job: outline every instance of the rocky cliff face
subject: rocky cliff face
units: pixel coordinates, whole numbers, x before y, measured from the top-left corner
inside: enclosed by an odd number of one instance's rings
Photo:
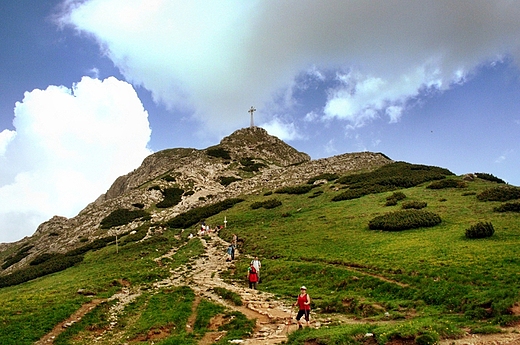
[[[3,244],[0,248],[0,261],[25,246],[32,245],[28,256],[0,273],[8,273],[27,264],[37,255],[47,252],[66,252],[95,239],[107,236],[107,230],[100,229],[100,222],[113,211],[120,208],[135,209],[137,204],[141,204],[153,214],[149,233],[160,230],[161,223],[177,215],[190,209],[230,198],[275,189],[283,186],[304,183],[310,178],[325,173],[343,174],[359,170],[372,169],[393,162],[383,154],[366,152],[345,154],[323,159],[311,160],[307,154],[300,152],[258,127],[240,129],[224,139],[217,145],[203,150],[180,148],[164,150],[153,154],[146,158],[139,168],[117,179],[106,193],[89,205],[75,217],[70,219],[56,216],[40,225],[34,235],[12,244]],[[191,192],[184,195],[181,202],[175,206],[158,210],[154,206],[163,199],[162,189],[176,187]],[[139,226],[139,222],[134,222],[127,225],[110,229],[109,234],[123,233]],[[221,184],[222,178],[231,178],[237,180],[229,184]],[[257,164],[258,169],[245,169],[245,163]],[[222,157],[210,153],[212,152],[222,153]]]

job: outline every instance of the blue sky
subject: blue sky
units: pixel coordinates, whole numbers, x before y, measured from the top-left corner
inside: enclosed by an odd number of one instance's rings
[[[19,0],[0,3],[0,182],[0,242],[12,242],[34,233],[39,224],[56,215],[72,217],[107,190],[116,178],[137,168],[148,154],[167,148],[182,147],[204,148],[219,142],[224,136],[249,125],[248,108],[256,106],[255,123],[315,159],[348,152],[367,151],[382,152],[395,160],[446,167],[455,173],[486,172],[520,186],[520,7],[516,1],[354,1],[266,0],[262,1],[92,0]]]

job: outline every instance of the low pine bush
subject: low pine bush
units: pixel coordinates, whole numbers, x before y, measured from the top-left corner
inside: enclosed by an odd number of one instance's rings
[[[182,200],[182,196],[184,192],[184,190],[179,188],[174,187],[172,188],[168,188],[161,192],[163,193],[164,199],[160,202],[155,205],[159,208],[167,208],[172,207],[176,205]]]
[[[463,181],[459,181],[454,179],[443,179],[441,180],[435,181],[428,185],[426,188],[431,189],[436,189],[455,188],[464,188],[467,186],[466,185]]]
[[[441,223],[441,218],[437,214],[427,211],[412,209],[404,210],[388,213],[384,215],[378,216],[369,221],[369,229],[373,230],[394,231],[398,231],[423,227],[431,227]]]
[[[491,222],[480,222],[476,224],[467,229],[466,228],[465,234],[466,238],[473,239],[491,237],[494,233],[495,231],[493,226]]]
[[[257,209],[259,208],[272,209],[282,205],[282,203],[280,200],[276,199],[271,199],[261,202],[254,202],[251,206],[252,209]]]
[[[221,185],[226,186],[227,186],[232,183],[236,181],[240,181],[242,179],[232,176],[222,176],[218,178]]]
[[[339,175],[334,173],[325,173],[318,175],[311,178],[307,181],[307,184],[312,184],[316,181],[321,180],[333,181],[339,178]]]
[[[242,167],[240,167],[241,170],[249,172],[257,172],[262,168],[266,166],[265,164],[256,162],[251,158],[244,158],[240,160]]]
[[[230,153],[226,149],[218,147],[214,147],[216,148],[210,148],[206,150],[206,154],[209,156],[219,158],[227,159],[231,159]]]
[[[275,193],[280,194],[293,194],[297,195],[300,194],[304,194],[310,191],[311,190],[315,187],[314,185],[304,184],[305,185],[289,186],[280,188],[276,190],[275,189]]]
[[[475,174],[478,178],[486,180],[493,182],[496,182],[500,184],[505,184],[505,181],[491,174],[487,173],[477,173]]]
[[[478,194],[477,195],[477,199],[481,201],[507,201],[511,200],[520,199],[520,187],[506,185],[504,186],[499,186],[487,189]]]
[[[106,217],[102,220],[100,224],[102,229],[109,229],[113,227],[129,224],[130,223],[137,219],[148,217],[150,217],[150,215],[147,211],[143,210],[118,209],[113,211]]]
[[[187,228],[200,222],[200,220],[208,218],[232,207],[236,204],[240,202],[244,201],[244,199],[235,198],[231,198],[217,203],[201,207],[187,211],[176,216],[169,220],[166,224],[171,228]]]
[[[520,202],[507,202],[509,203],[505,203],[493,209],[496,212],[520,212]]]
[[[421,209],[426,207],[427,205],[427,203],[426,202],[416,201],[407,201],[402,204],[402,209]]]
[[[35,246],[31,245],[27,245],[20,248],[20,250],[13,256],[11,256],[5,259],[3,264],[1,265],[2,269],[5,269],[17,263],[27,256],[29,255],[29,250],[33,248]]]

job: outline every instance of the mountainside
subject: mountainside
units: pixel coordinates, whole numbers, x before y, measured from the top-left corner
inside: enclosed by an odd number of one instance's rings
[[[0,261],[21,252],[23,258],[11,265],[0,270],[0,274],[7,274],[27,265],[36,257],[44,253],[64,253],[106,236],[126,233],[139,227],[144,222],[139,220],[107,230],[100,227],[101,222],[115,210],[144,210],[150,213],[151,225],[147,235],[163,231],[165,222],[179,214],[195,208],[227,199],[277,188],[304,183],[310,178],[321,174],[332,173],[344,175],[350,172],[371,170],[393,161],[381,153],[364,152],[344,154],[328,158],[313,160],[306,154],[298,151],[259,127],[238,130],[226,137],[217,145],[201,150],[186,148],[178,148],[165,150],[152,154],[144,160],[140,167],[116,180],[105,194],[89,205],[75,217],[69,219],[57,216],[41,224],[33,235],[14,243],[0,244]],[[183,191],[180,202],[170,207],[159,208],[155,205],[164,200],[166,191],[176,189]]]

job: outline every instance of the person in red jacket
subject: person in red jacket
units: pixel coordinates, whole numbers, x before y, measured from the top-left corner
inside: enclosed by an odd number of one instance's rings
[[[300,319],[304,316],[308,327],[310,324],[310,307],[311,301],[310,297],[307,293],[307,290],[305,286],[302,286],[300,290],[300,294],[298,296],[297,301],[292,305],[294,306],[298,305],[299,306],[299,310],[296,319],[298,323],[299,329],[303,329]]]
[[[256,287],[258,280],[258,275],[256,269],[251,261],[250,267],[248,269],[248,274],[249,288],[257,289],[256,288]]]

